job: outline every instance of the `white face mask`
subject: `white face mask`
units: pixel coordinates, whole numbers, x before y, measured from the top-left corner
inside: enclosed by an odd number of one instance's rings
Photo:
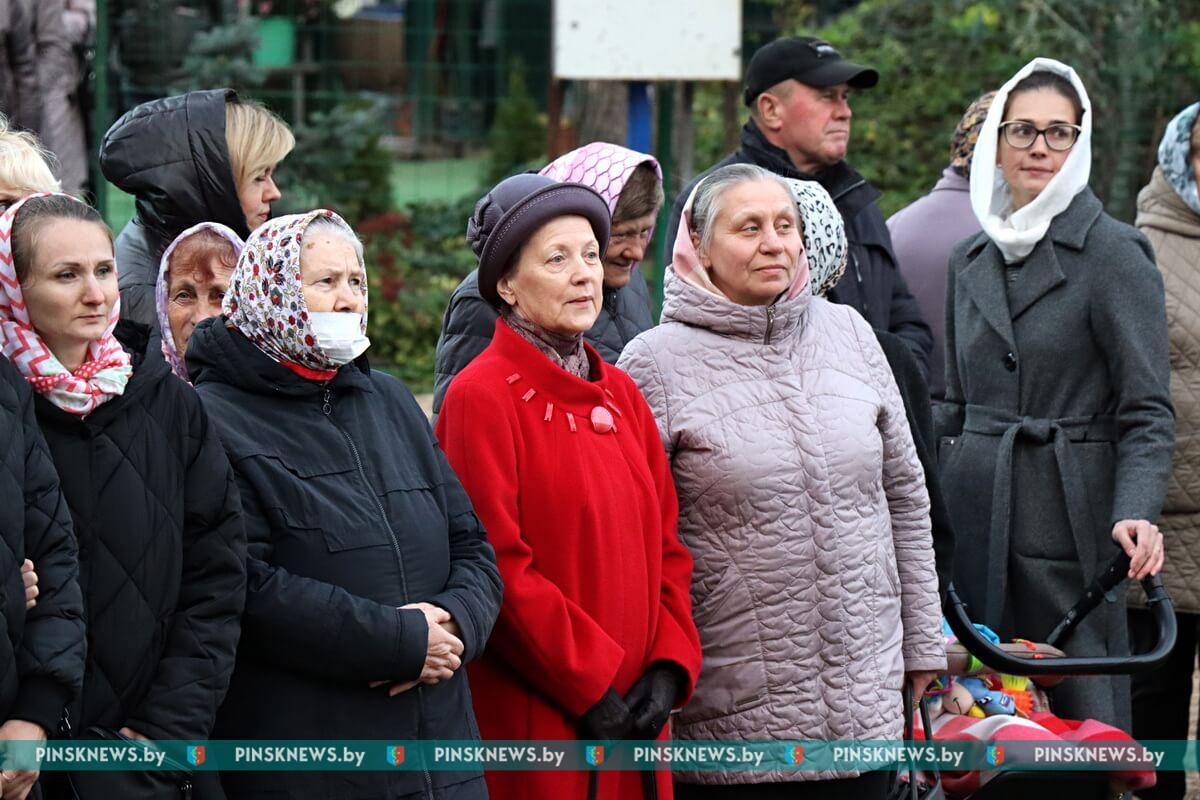
[[[317,346],[329,360],[339,366],[349,363],[368,349],[371,340],[362,333],[363,315],[349,312],[309,312],[309,323],[317,340]]]

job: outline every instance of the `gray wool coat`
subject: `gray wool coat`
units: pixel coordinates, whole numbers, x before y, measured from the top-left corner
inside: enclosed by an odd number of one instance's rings
[[[1168,340],[1163,283],[1147,239],[1133,228],[1108,217],[1095,195],[1087,188],[1051,224],[1046,235],[1027,258],[1012,286],[1007,288],[1002,254],[984,233],[961,242],[951,254],[946,313],[946,401],[937,408],[940,474],[957,540],[955,584],[970,605],[974,620],[992,626],[1003,637],[1043,638],[1074,603],[1101,566],[1117,551],[1110,535],[1115,522],[1125,519],[1158,520],[1170,474],[1175,425],[1169,390]],[[1057,690],[1058,714],[1073,719],[1093,718],[1128,726],[1127,680],[1097,677],[1069,680]],[[1128,651],[1123,596],[1114,592],[1075,632],[1064,648],[1072,655],[1117,654]]]

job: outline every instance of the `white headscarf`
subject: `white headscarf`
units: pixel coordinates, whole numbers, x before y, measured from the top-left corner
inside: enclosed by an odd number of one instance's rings
[[[1008,81],[997,93],[979,135],[970,174],[970,197],[973,210],[983,229],[1000,250],[1007,264],[1024,260],[1046,233],[1054,217],[1066,210],[1076,195],[1087,187],[1090,174],[1091,158],[1092,116],[1090,101],[1082,83],[1072,68],[1054,59],[1035,58]],[[1016,84],[1038,70],[1066,76],[1078,93],[1083,109],[1080,134],[1061,169],[1036,199],[1021,209],[1013,212],[1010,188],[996,162],[999,126],[1002,122],[1009,95]]]

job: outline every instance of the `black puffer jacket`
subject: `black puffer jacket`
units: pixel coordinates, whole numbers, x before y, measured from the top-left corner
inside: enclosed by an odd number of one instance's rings
[[[370,680],[408,681],[419,677],[427,649],[428,629],[422,612],[397,607],[422,600],[447,609],[461,628],[466,662],[479,656],[500,608],[501,584],[493,553],[468,498],[435,441],[428,422],[409,391],[397,379],[368,369],[365,357],[343,368],[326,384],[302,378],[271,360],[219,317],[198,325],[188,345],[187,367],[229,453],[241,489],[249,538],[249,591],[237,669],[218,726],[219,739],[475,740],[478,736],[464,668],[449,681],[388,697],[384,689],[368,689]],[[229,772],[223,776],[230,798],[483,798],[487,793],[480,772]]]
[[[237,194],[225,136],[226,103],[237,94],[227,89],[193,92],[143,103],[126,113],[108,129],[101,146],[100,167],[107,180],[136,198],[136,214],[116,239],[115,252],[119,270],[122,317],[157,329],[154,288],[163,251],[183,230],[205,220],[225,224],[244,239],[249,233]]]
[[[83,682],[85,641],[82,600],[78,582],[78,566],[69,510],[60,488],[60,482],[35,418],[33,395],[26,381],[8,361],[0,356],[0,626],[0,722],[14,718],[36,722],[52,736],[65,706],[77,695]],[[33,560],[38,577],[39,597],[35,608],[27,612],[24,606],[24,587],[19,571],[24,558]]]
[[[498,312],[483,299],[478,290],[477,271],[472,271],[453,292],[444,315],[436,351],[433,411],[436,417],[451,380],[490,344]],[[648,289],[640,270],[635,270],[628,284],[620,289],[604,288],[602,308],[593,327],[584,335],[607,363],[615,364],[626,344],[641,333],[653,327]]]
[[[72,705],[70,719],[76,734],[90,725],[130,728],[153,739],[207,739],[232,671],[245,593],[245,540],[236,488],[228,461],[194,390],[171,373],[160,353],[160,340],[144,327],[126,321],[118,324],[117,338],[134,358],[134,373],[122,395],[105,403],[84,418],[62,411],[39,394],[36,414],[58,470],[79,544],[80,576],[88,627],[87,667],[81,700]]]
[[[843,160],[815,176],[803,173],[796,168],[785,151],[770,144],[752,120],[747,122],[742,132],[740,149],[693,180],[676,198],[668,221],[667,242],[674,242],[683,208],[695,185],[713,170],[732,164],[751,163],[785,177],[819,182],[829,193],[842,216],[850,249],[846,273],[827,297],[830,301],[852,306],[876,329],[887,331],[903,339],[915,356],[924,377],[928,381],[929,362],[933,344],[932,334],[899,270],[886,223],[876,201],[881,194]]]

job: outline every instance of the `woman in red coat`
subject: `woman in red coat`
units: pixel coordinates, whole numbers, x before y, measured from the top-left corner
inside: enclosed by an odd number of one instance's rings
[[[438,420],[437,433],[494,545],[505,589],[501,613],[485,654],[468,668],[477,718],[484,739],[604,740],[665,738],[668,714],[689,699],[702,659],[688,599],[692,561],[676,536],[677,502],[671,474],[652,414],[630,378],[605,362],[581,339],[600,313],[602,260],[611,222],[605,201],[591,188],[525,173],[502,181],[477,204],[466,235],[478,257],[480,294],[501,311],[491,345],[452,381]],[[603,798],[672,797],[669,773],[498,772],[486,774],[491,798]]]

